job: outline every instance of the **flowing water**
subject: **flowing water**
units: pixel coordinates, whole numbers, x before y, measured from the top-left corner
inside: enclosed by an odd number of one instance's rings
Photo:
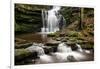
[[[52,51],[51,54],[52,55],[50,55],[43,53],[39,56],[40,58],[38,61],[39,64],[52,63],[65,62],[71,62],[74,61],[72,62],[76,61],[80,61],[89,60],[88,56],[89,57],[92,55],[88,55],[85,53],[84,55],[84,52],[74,51],[72,51],[71,47],[67,46],[65,43],[61,43],[58,45],[57,52],[53,53]]]
[[[61,20],[61,16],[60,15],[62,14],[59,14],[59,10],[62,8],[58,6],[54,6],[51,10],[45,11],[47,10],[42,10],[42,15],[43,27],[41,28],[41,32],[44,33],[52,33],[60,30],[59,25],[59,23],[60,25],[59,20]],[[63,25],[63,21],[64,23],[65,21],[63,18],[64,22],[63,20],[62,23]]]
[[[41,29],[42,42],[43,40],[45,42],[47,38],[47,34],[57,32],[58,31],[65,26],[66,21],[63,16],[59,13],[59,10],[62,8],[59,6],[53,6],[53,8],[47,11],[48,10],[42,10],[42,14],[41,12],[43,26]]]
[[[78,51],[83,52],[83,51],[80,45],[78,44],[75,45],[78,47]]]
[[[59,51],[57,52],[68,52],[66,53],[71,52],[72,52],[72,51],[71,47],[69,47],[64,43],[60,43],[58,46],[57,50]]]

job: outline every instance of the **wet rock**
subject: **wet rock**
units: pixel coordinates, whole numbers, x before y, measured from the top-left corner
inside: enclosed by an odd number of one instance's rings
[[[27,41],[23,39],[19,38],[15,38],[15,43],[20,44],[28,42]]]
[[[75,56],[69,55],[67,58],[67,59],[69,62],[73,62],[76,61],[74,57]]]
[[[67,45],[70,46],[73,51],[78,49],[78,47],[77,47],[75,42],[66,42]]]
[[[60,41],[62,42],[66,42],[68,41],[64,38]]]
[[[58,41],[60,41],[64,38],[59,37],[55,39]]]
[[[42,49],[44,49],[45,54],[50,54],[52,51],[52,47],[48,47],[46,46]]]
[[[51,46],[59,46],[57,45],[61,42],[48,42],[44,45]]]
[[[71,31],[66,34],[70,37],[78,37],[78,32],[74,31]]]
[[[61,43],[61,41],[57,41],[52,39],[49,39],[48,43],[47,41],[45,45],[48,46],[58,46],[59,43]]]
[[[61,32],[59,36],[62,37],[64,37],[66,34],[63,32]]]
[[[65,43],[69,46],[73,46],[77,43],[69,41],[68,41]]]
[[[40,43],[33,43],[33,46],[37,46],[44,47],[44,44]]]
[[[57,35],[55,33],[51,33],[46,36],[50,37],[55,37]]]
[[[28,50],[24,49],[15,49],[15,61],[19,61],[22,60],[31,55],[31,54]]]
[[[16,49],[15,52],[15,65],[22,65],[28,63],[33,63],[32,60],[40,59],[39,58],[38,53],[36,52],[29,52],[28,50],[24,49]],[[34,62],[35,64],[35,61]]]
[[[52,52],[57,52],[57,46],[53,46],[52,48]]]
[[[33,45],[25,49],[32,53],[37,52],[39,56],[40,55],[43,55],[44,53],[44,49],[42,47],[38,46],[35,46]]]
[[[89,42],[87,41],[79,40],[75,41],[79,44],[87,44]]]
[[[53,47],[49,46],[46,46],[43,48],[45,52],[45,54],[50,54],[56,52],[57,52],[57,46],[51,46]]]
[[[17,38],[15,38],[15,48],[17,49],[26,48],[32,45],[32,42],[29,42],[23,39]]]
[[[32,45],[32,42],[27,42],[29,43],[21,43],[23,44],[19,43],[21,44],[16,43],[15,46],[16,49],[26,48]]]

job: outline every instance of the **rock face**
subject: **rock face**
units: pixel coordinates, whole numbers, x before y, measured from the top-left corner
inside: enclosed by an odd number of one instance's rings
[[[26,48],[32,45],[32,42],[29,42],[23,39],[17,38],[15,40],[15,48],[17,49]]]
[[[36,32],[39,31],[37,32],[41,31],[42,24],[41,11],[38,7],[36,9],[36,6],[21,4],[15,4],[15,29],[16,35],[18,31],[18,33],[29,32]],[[35,30],[34,31],[34,29],[35,29]]]

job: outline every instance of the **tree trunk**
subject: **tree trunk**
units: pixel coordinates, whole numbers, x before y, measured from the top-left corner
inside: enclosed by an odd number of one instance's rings
[[[84,8],[80,8],[80,17],[79,28],[77,29],[82,30],[83,29],[83,25],[84,15]]]

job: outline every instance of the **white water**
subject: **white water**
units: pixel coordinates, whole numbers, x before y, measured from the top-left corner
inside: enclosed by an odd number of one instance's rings
[[[50,63],[63,62],[70,62],[72,60],[78,61],[86,59],[86,56],[81,53],[80,53],[77,51],[71,51],[73,50],[64,43],[60,43],[58,46],[57,51],[58,49],[58,52],[52,53],[50,54],[52,55],[48,55],[42,52],[44,51],[42,51],[43,49],[41,46],[42,50],[41,50],[38,48],[39,53],[41,51],[42,54],[38,56],[40,57],[40,58],[38,62],[41,64],[42,63]],[[72,57],[74,58],[71,58]]]
[[[59,19],[58,19],[56,14],[57,14],[60,9],[60,7],[53,7],[53,9],[49,10],[48,13],[48,18],[47,22],[48,20],[47,24],[48,32],[52,33],[58,31],[59,31],[59,22],[58,24]]]
[[[54,53],[56,57],[59,61],[60,62],[64,62],[69,61],[68,57],[72,56],[76,61],[79,61],[86,58],[83,54],[76,51],[72,51],[71,47],[69,47],[64,43],[62,43],[58,45],[58,52]],[[72,58],[71,60],[73,60]]]
[[[41,32],[46,34],[55,32],[61,30],[59,28],[59,24],[60,16],[58,15],[58,11],[59,11],[61,7],[55,6],[50,10],[46,11],[47,10],[42,10],[42,17],[43,27],[41,28]],[[65,22],[65,21],[64,20],[64,22]]]
[[[81,52],[85,52],[83,53],[90,54],[91,53],[90,50],[83,50],[79,44],[76,44],[77,48],[78,46],[78,51]]]
[[[78,44],[75,45],[78,47],[78,51],[83,52],[83,51],[80,45]]]
[[[69,47],[64,43],[60,43],[62,44],[59,44],[57,49],[59,53],[60,52],[68,52],[66,53],[71,52],[72,52],[72,51],[71,47]]]

